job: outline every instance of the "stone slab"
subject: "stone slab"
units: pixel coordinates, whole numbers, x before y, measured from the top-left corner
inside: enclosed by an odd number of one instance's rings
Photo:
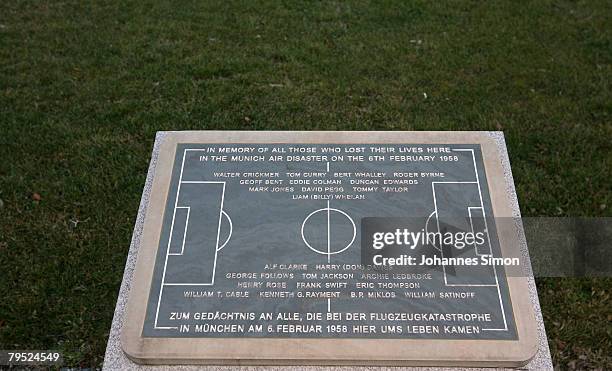
[[[223,283],[223,274],[231,273],[232,269],[224,269],[223,259],[219,257],[219,273],[214,265],[225,247],[225,268],[232,262],[231,250],[236,262],[241,258],[235,246],[240,245],[240,231],[229,238],[232,218],[242,227],[249,225],[250,218],[240,218],[242,208],[247,207],[240,195],[247,194],[251,200],[260,194],[245,192],[245,186],[207,177],[207,171],[228,171],[234,168],[226,163],[219,163],[205,170],[198,167],[199,156],[210,147],[232,147],[230,143],[243,143],[233,147],[245,147],[244,143],[275,143],[274,147],[287,149],[287,143],[312,143],[304,147],[316,146],[316,142],[354,148],[358,143],[392,145],[413,144],[422,147],[440,144],[458,151],[453,154],[473,156],[473,168],[481,175],[484,198],[480,207],[488,208],[497,216],[519,216],[518,207],[502,134],[493,132],[159,132],[139,213],[104,364],[105,369],[135,367],[120,350],[118,336],[121,328],[123,332],[123,349],[140,363],[519,366],[535,356],[527,366],[528,368],[550,368],[550,358],[531,271],[522,277],[499,277],[505,282],[495,287],[499,294],[499,309],[504,309],[505,336],[472,336],[471,340],[413,334],[412,337],[335,333],[315,336],[289,334],[285,336],[269,333],[230,335],[223,333],[202,337],[192,331],[179,332],[169,321],[169,312],[181,313],[174,305],[185,291],[173,284],[195,283],[213,284],[218,276],[217,286]],[[353,215],[358,219],[365,216],[359,209],[352,209],[350,200],[330,201],[334,204],[326,205],[325,200],[311,199],[299,201],[298,211],[286,211],[268,223],[273,229],[275,220],[296,220],[289,224],[299,224],[311,209],[313,217],[302,225],[302,243],[308,246],[291,253],[312,264],[322,261],[351,262],[351,254],[344,260],[335,254],[350,240],[350,223],[347,232],[346,217]],[[193,252],[189,242],[212,247],[208,256],[190,255],[189,260],[214,261],[211,266],[200,265],[187,274],[169,269],[166,263],[162,269],[160,261],[175,260],[178,262],[184,252]],[[213,220],[218,229],[209,240],[202,235],[186,233],[188,220]],[[334,214],[337,221],[329,225],[337,240],[309,231],[315,217]],[[291,168],[298,172],[307,170],[329,170],[319,168],[327,162],[292,163]],[[330,300],[310,300],[312,313],[330,311]],[[364,165],[331,162],[333,171],[355,172]],[[199,192],[211,195],[202,205],[189,204]],[[126,295],[131,285],[138,289],[132,290],[130,311],[126,319]],[[345,312],[351,303],[333,300],[334,309]],[[232,207],[232,198],[228,196],[225,206],[214,200],[225,195],[237,195]],[[265,218],[256,208],[245,213],[258,220]],[[368,301],[359,303],[363,311],[380,311],[376,306],[368,308]],[[224,303],[237,305],[249,299],[224,299]],[[284,307],[293,313],[296,300],[287,300]],[[523,239],[518,252],[528,259],[528,253]],[[499,249],[504,249],[504,231],[495,234],[500,237]],[[371,171],[384,170],[384,163],[369,167]],[[389,199],[368,195],[377,204]],[[290,237],[280,244],[300,245]],[[179,238],[173,237],[172,225],[176,222]],[[275,311],[277,308],[263,304],[262,311]],[[268,193],[259,202],[272,201]],[[168,240],[165,253],[160,239]],[[135,262],[138,253],[138,268],[134,275]],[[275,165],[261,170],[275,171]],[[203,304],[203,311],[208,312],[212,309]],[[177,184],[185,184],[181,194]],[[218,210],[213,214],[206,214],[206,210]],[[194,210],[191,218],[184,212]],[[454,166],[445,170],[452,175]],[[192,329],[196,325],[183,320]],[[282,205],[271,207],[278,212]],[[231,286],[221,287],[223,290],[231,290]],[[181,162],[179,174],[177,163]]]

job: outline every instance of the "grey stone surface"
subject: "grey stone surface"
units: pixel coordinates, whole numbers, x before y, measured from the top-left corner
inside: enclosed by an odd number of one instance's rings
[[[166,136],[166,132],[158,132],[153,149],[152,156],[130,246],[110,333],[103,366],[103,370],[214,370],[238,369],[257,371],[267,369],[286,369],[286,366],[183,366],[148,366],[136,364],[127,358],[121,349],[120,336],[136,261],[145,216],[159,152],[160,146]],[[542,316],[534,279],[530,265],[525,266],[529,287],[539,332],[539,340],[540,346],[538,352],[531,362],[520,369],[533,370],[549,370],[553,369]],[[520,212],[505,142],[503,132],[489,132],[488,134],[496,141],[501,157],[506,183],[507,195],[513,208],[513,213],[519,223]],[[337,370],[341,369],[380,370],[387,369],[396,371],[399,367],[365,367],[315,366],[292,366],[291,369],[308,370]],[[519,231],[523,257],[528,257],[528,250],[522,228],[518,228]],[[402,368],[408,370],[457,370],[457,368]]]

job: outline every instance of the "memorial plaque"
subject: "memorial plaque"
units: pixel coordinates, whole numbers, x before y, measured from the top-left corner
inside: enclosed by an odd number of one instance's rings
[[[537,351],[537,332],[525,277],[519,273],[522,260],[513,229],[498,220],[512,216],[496,145],[487,134],[476,132],[172,132],[164,141],[158,159],[122,336],[123,349],[130,358],[141,363],[423,365],[486,366],[518,366],[527,363]]]

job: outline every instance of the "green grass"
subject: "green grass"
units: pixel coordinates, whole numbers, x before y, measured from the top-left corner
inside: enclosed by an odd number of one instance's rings
[[[97,365],[101,364],[154,137],[157,130],[218,129],[319,130],[504,130],[524,216],[611,216],[612,139],[612,4],[608,1],[368,2],[171,2],[159,1],[113,2],[5,1],[0,3],[0,200],[0,348],[63,349],[70,365]],[[538,285],[554,362],[560,368],[612,367],[612,352],[610,279],[538,279]],[[41,201],[32,200],[33,192],[41,195]]]

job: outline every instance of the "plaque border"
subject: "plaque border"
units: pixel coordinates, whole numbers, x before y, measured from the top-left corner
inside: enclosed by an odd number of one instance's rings
[[[526,365],[538,351],[538,335],[533,306],[529,296],[528,279],[522,275],[506,277],[519,340],[433,339],[291,338],[155,338],[142,336],[147,304],[154,270],[164,212],[169,191],[177,144],[187,143],[268,144],[480,144],[494,217],[513,217],[511,201],[506,192],[505,177],[498,148],[494,139],[485,132],[472,131],[211,131],[167,131],[161,144],[143,227],[133,279],[129,294],[127,312],[121,333],[121,348],[133,362],[144,364],[273,365],[367,365],[390,366],[501,366],[514,367]],[[502,256],[517,256],[521,247],[514,242],[519,231],[503,222],[497,229]]]

